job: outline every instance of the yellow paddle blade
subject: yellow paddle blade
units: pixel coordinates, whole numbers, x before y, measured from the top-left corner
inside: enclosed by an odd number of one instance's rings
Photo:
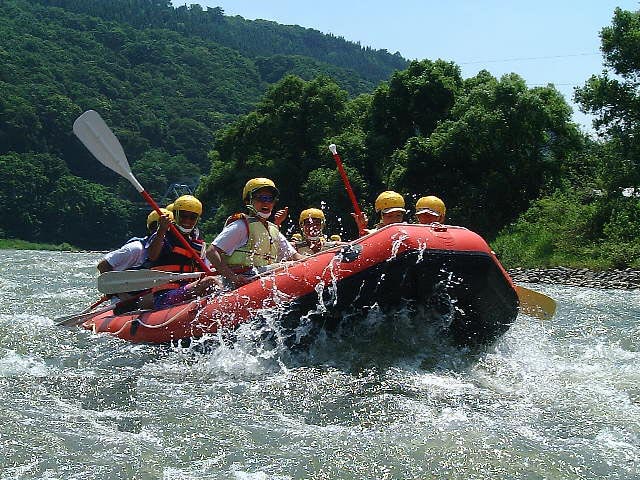
[[[525,314],[529,315],[542,320],[547,320],[552,318],[556,310],[556,302],[550,297],[539,292],[517,285],[515,286],[520,304],[520,311]]]

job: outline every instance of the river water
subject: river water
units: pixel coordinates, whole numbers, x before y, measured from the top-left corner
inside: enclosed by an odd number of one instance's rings
[[[0,250],[0,479],[9,479],[393,479],[487,479],[640,479],[640,293],[543,285],[527,285],[555,298],[559,306],[556,317],[546,323],[521,315],[509,332],[482,352],[469,352],[440,343],[436,338],[402,332],[407,320],[399,317],[396,332],[376,330],[376,318],[369,319],[362,331],[335,338],[320,338],[303,353],[261,344],[254,328],[241,328],[234,344],[214,343],[206,349],[128,344],[115,338],[54,326],[54,317],[81,311],[99,297],[93,286],[98,254]]]

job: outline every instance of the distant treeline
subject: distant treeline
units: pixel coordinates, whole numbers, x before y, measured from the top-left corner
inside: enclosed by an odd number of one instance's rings
[[[406,68],[408,63],[399,53],[391,54],[385,50],[375,50],[330,34],[325,34],[316,30],[293,25],[281,25],[271,21],[262,20],[250,21],[238,16],[226,16],[220,7],[204,8],[197,4],[173,7],[170,0],[36,0],[45,5],[62,7],[67,10],[131,25],[141,29],[160,28],[176,31],[183,35],[197,37],[234,49],[242,55],[255,59],[263,57],[259,62],[263,75],[269,78],[282,67],[271,63],[284,56],[303,56],[328,64],[355,71],[362,78],[375,83],[386,80],[393,71]]]
[[[96,193],[106,186],[112,197],[137,202],[136,193],[114,174],[96,163],[70,132],[73,121],[84,110],[95,109],[113,126],[126,151],[135,173],[154,195],[162,195],[171,182],[197,183],[199,176],[208,171],[210,164],[207,155],[213,146],[215,132],[252,108],[269,85],[290,72],[309,79],[327,73],[352,95],[372,90],[378,82],[364,77],[352,70],[300,55],[275,54],[270,57],[250,58],[243,53],[197,34],[196,24],[205,24],[203,10],[193,6],[174,9],[167,3],[102,0],[98,2],[58,2],[63,8],[52,7],[45,2],[6,0],[0,3],[0,149],[2,171],[14,172],[23,157],[22,166],[52,162],[61,176],[39,184],[34,177],[25,193],[26,197],[5,195],[7,191],[19,194],[10,178],[0,179],[0,198],[7,198],[7,206],[13,208],[13,197],[25,208],[23,219],[5,217],[0,222],[0,234],[42,242],[70,242],[86,248],[109,247],[122,241],[122,236],[136,232],[147,209],[136,209],[130,201],[118,207],[120,214],[96,220],[102,214],[86,212],[86,205],[68,206],[72,199],[48,200],[49,206],[44,209],[35,199],[48,197],[62,186],[56,184],[64,178],[78,177],[73,182],[85,182],[91,192]],[[384,75],[392,72],[391,61],[398,61],[398,57],[361,48],[348,42],[334,38],[326,40],[350,50],[350,55],[389,60]],[[163,13],[177,16],[188,34],[155,25]],[[295,52],[301,52],[306,44],[305,34],[322,37],[319,32],[298,28]],[[83,214],[75,217],[57,216],[55,229],[44,228],[53,212],[66,212],[69,208]],[[269,24],[269,32],[285,37],[292,28]],[[251,28],[251,22],[232,18],[231,23]],[[121,18],[121,23],[104,17]],[[259,43],[273,43],[262,38]]]

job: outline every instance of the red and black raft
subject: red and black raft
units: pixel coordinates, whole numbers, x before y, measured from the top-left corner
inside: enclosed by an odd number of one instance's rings
[[[97,333],[106,332],[131,342],[164,343],[216,333],[221,329],[233,329],[240,324],[276,314],[283,323],[290,327],[303,317],[330,330],[350,313],[365,312],[375,306],[384,312],[403,307],[417,310],[435,308],[450,316],[447,332],[457,345],[477,346],[491,342],[504,333],[514,321],[518,312],[518,299],[513,282],[485,241],[480,236],[463,227],[434,225],[393,224],[342,246],[325,251],[298,262],[280,267],[235,290],[198,299],[155,311],[137,311],[116,315],[111,311],[101,313],[86,321],[82,326]]]

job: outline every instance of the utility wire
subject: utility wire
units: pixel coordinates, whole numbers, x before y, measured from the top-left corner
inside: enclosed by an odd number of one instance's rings
[[[455,62],[461,65],[477,64],[486,63],[497,63],[504,62],[523,61],[553,59],[586,56],[600,56],[600,53],[577,53],[579,54],[555,55],[551,56],[529,57],[524,57],[504,59],[482,60],[463,62]]]

